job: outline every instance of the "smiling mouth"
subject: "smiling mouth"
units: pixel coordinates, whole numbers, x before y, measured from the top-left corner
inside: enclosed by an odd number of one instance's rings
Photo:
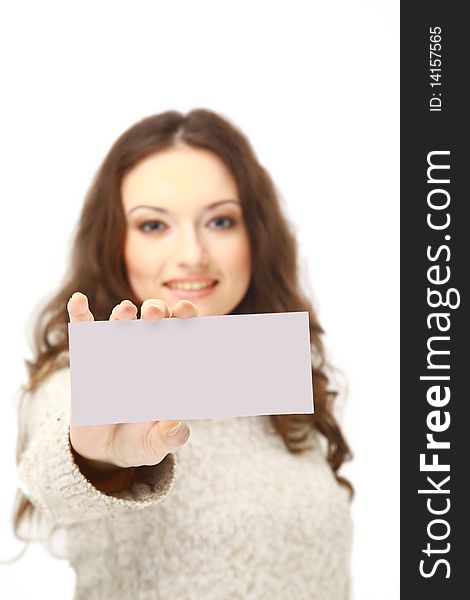
[[[163,284],[171,289],[174,289],[186,291],[197,291],[209,288],[214,286],[218,283],[217,279],[209,282],[205,281],[197,282],[198,281],[190,282],[172,282]]]

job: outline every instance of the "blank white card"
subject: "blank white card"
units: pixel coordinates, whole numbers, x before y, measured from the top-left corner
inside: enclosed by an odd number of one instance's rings
[[[314,412],[308,311],[263,314],[204,316],[185,319],[165,318],[153,324],[144,320],[68,323],[72,400],[71,423],[75,426],[167,420],[183,420],[278,414],[310,414]]]

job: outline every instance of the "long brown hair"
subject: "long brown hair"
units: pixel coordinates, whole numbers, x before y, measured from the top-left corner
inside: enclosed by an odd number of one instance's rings
[[[87,194],[76,232],[66,276],[62,282],[59,290],[40,312],[33,327],[34,359],[26,362],[30,382],[23,387],[24,393],[31,392],[52,372],[68,363],[67,301],[76,290],[86,294],[95,320],[107,320],[113,307],[124,299],[130,299],[137,307],[140,303],[128,281],[124,259],[124,248],[127,225],[121,200],[121,184],[124,174],[144,158],[179,142],[212,151],[220,157],[236,180],[252,253],[252,277],[246,295],[231,314],[259,313],[293,311],[308,311],[312,356],[312,369],[315,409],[314,415],[271,415],[272,424],[289,451],[298,453],[309,449],[303,444],[312,428],[318,430],[326,442],[327,459],[338,482],[348,488],[352,495],[352,485],[338,474],[338,469],[352,455],[333,413],[333,404],[338,392],[330,388],[329,370],[321,337],[323,332],[310,301],[302,292],[298,276],[296,239],[281,210],[279,198],[268,172],[260,165],[248,140],[234,125],[212,111],[197,108],[185,115],[175,111],[169,111],[143,119],[124,132],[114,143],[98,171]],[[15,535],[22,540],[19,529],[23,519],[34,514],[34,508],[27,497],[18,490],[13,517]],[[20,430],[16,456],[18,464],[23,450]]]

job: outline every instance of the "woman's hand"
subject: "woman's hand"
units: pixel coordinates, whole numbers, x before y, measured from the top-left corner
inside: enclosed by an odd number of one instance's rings
[[[160,463],[169,452],[173,452],[187,442],[190,436],[189,425],[184,421],[152,421],[139,423],[99,425],[70,427],[70,440],[73,448],[87,467],[96,472],[102,471],[109,472],[116,469],[146,465],[154,465]],[[187,300],[178,301],[171,311],[162,299],[148,299],[143,302],[141,309],[141,318],[153,322],[169,317],[183,318],[194,317],[198,315],[197,307],[191,302]],[[79,292],[75,292],[67,304],[67,308],[71,322],[93,321],[94,317],[89,309],[87,296]],[[128,300],[124,300],[114,308],[110,316],[110,320],[129,320],[137,318],[137,307]],[[178,424],[180,428],[172,432]]]

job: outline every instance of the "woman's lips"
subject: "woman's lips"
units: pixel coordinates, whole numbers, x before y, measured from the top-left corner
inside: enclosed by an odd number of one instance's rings
[[[217,280],[214,276],[197,275],[189,275],[185,276],[179,277],[173,279],[167,280],[164,285],[175,283],[196,282],[202,282],[206,283],[211,282],[216,282]]]
[[[214,281],[212,285],[206,288],[198,290],[187,290],[172,288],[166,284],[164,284],[167,289],[178,299],[192,299],[203,298],[209,296],[213,292],[215,288],[219,281]]]

